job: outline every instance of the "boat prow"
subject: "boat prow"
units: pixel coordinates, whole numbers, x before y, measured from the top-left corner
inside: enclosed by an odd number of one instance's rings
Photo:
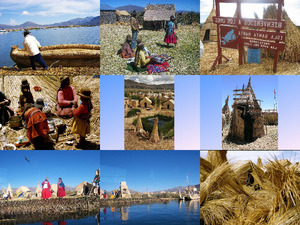
[[[62,45],[56,45],[41,47],[40,50],[42,56],[46,63],[48,67],[51,66],[56,67],[60,66],[65,67],[100,67],[100,45],[76,44],[66,44]],[[30,67],[30,61],[29,56],[26,50],[18,48],[18,44],[11,47],[10,56],[13,61],[19,66],[24,67]]]

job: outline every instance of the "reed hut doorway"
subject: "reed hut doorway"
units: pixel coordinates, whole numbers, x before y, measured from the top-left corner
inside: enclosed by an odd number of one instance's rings
[[[205,35],[203,41],[209,41],[210,39],[210,29],[206,29],[205,31]]]

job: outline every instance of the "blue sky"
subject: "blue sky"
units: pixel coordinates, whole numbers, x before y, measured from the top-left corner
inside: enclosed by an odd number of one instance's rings
[[[177,75],[175,78],[175,150],[199,150],[200,148],[200,76],[195,76]],[[116,75],[101,75],[101,102],[100,100],[101,108],[101,121],[100,119],[101,127],[101,150],[124,150],[124,110],[123,106],[124,102],[124,76]],[[158,75],[152,76],[148,75],[147,78],[153,78],[156,82],[158,81],[152,77],[162,77]],[[173,76],[171,76],[165,80],[168,81],[172,80]],[[136,78],[138,76],[131,76]]]
[[[175,4],[176,10],[180,10],[195,11],[199,12],[199,9],[200,5],[199,0],[162,0],[164,1],[158,0],[150,0],[146,1],[136,0],[101,0],[101,4],[105,4],[115,7],[127,5],[135,5],[143,7],[147,6],[145,5],[148,4]]]
[[[48,24],[65,21],[76,18],[80,17],[95,16],[99,16],[100,4],[100,0],[33,0],[0,0],[0,24],[14,25],[18,25],[28,21],[34,22],[40,24]]]
[[[211,150],[222,149],[222,123],[221,119],[222,119],[221,113],[222,107],[222,76],[220,75],[212,76],[208,76],[202,75],[200,79],[200,121],[201,119],[200,127],[200,131],[201,141],[200,143],[201,149]]]
[[[222,149],[222,130],[221,111],[227,97],[227,95],[230,95],[229,106],[233,105],[233,91],[236,87],[241,88],[243,84],[248,85],[249,76],[242,75],[222,76],[221,75],[215,76],[209,76],[201,75],[200,92],[200,116],[201,122],[200,126],[201,144],[201,149],[212,150]],[[279,91],[278,90],[278,76],[251,76],[251,83],[257,99],[263,100],[261,105],[262,109],[273,109],[274,103],[274,89],[277,91],[278,111],[280,108],[280,103],[278,100]]]
[[[91,182],[95,175],[96,170],[100,167],[100,151],[0,151],[0,157],[1,161],[0,168],[0,187],[4,186],[6,189],[9,182],[12,188],[17,188],[21,186],[36,187],[38,180],[40,184],[48,176],[50,183],[57,183],[60,176],[63,180],[65,185],[75,187],[83,181]],[[30,161],[29,163],[25,159],[25,155]]]
[[[283,8],[288,14],[290,18],[296,25],[300,25],[300,19],[299,15],[300,5],[300,1],[298,0],[287,0],[289,1],[285,1],[285,4]],[[263,16],[263,9],[265,8],[270,4],[255,4],[251,3],[253,4],[242,4],[242,17],[247,18],[254,18],[254,11],[261,19]],[[211,0],[200,0],[200,22],[203,24],[211,11],[213,6],[213,1]],[[221,16],[230,17],[234,15],[236,8],[236,4],[234,3],[221,3],[220,6],[220,12]]]
[[[278,76],[251,76],[251,84],[257,99],[262,100],[261,105],[262,110],[267,109],[273,109],[274,107],[274,89],[275,89],[277,96],[276,96],[278,101]],[[229,94],[229,104],[231,111],[232,109],[232,105],[234,101],[233,98],[233,91],[237,86],[240,90],[242,87],[244,83],[246,88],[250,76],[243,76],[245,75],[239,76],[233,75],[231,76],[223,76],[222,79],[222,108],[225,103],[225,100]]]
[[[101,146],[101,150],[124,150],[124,88],[124,76],[120,75],[101,75],[100,89],[101,91],[100,102],[100,106],[101,112],[100,118],[101,135],[100,133]]]
[[[199,166],[200,164],[199,151],[101,151],[101,189],[110,191],[119,188],[121,181],[126,181],[129,188],[141,192],[146,192],[148,187],[150,192],[172,188],[179,186],[185,186],[186,175],[189,174],[189,184],[200,184],[200,170]]]

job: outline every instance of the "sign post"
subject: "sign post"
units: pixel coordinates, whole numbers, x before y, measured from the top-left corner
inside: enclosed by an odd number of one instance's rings
[[[216,15],[213,19],[213,23],[217,24],[218,48],[218,55],[213,64],[211,69],[215,68],[217,64],[222,64],[222,59],[223,57],[228,60],[222,53],[222,48],[227,48],[238,49],[239,55],[239,65],[243,65],[243,56],[244,46],[262,48],[276,51],[275,52],[274,57],[273,72],[276,73],[279,51],[283,51],[285,47],[285,33],[281,32],[285,26],[285,21],[281,21],[282,5],[284,4],[284,0],[216,0]],[[252,19],[242,18],[241,11],[241,3],[267,3],[278,4],[277,20],[265,19]],[[236,13],[237,11],[237,17],[220,17],[220,3],[237,3]]]

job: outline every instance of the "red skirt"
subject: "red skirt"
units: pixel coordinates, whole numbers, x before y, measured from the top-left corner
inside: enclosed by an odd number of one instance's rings
[[[165,37],[164,42],[167,43],[172,43],[176,44],[177,42],[177,40],[174,32],[173,34],[171,34]]]
[[[51,197],[51,193],[49,189],[43,189],[41,194],[41,198],[44,199],[50,198]]]
[[[65,191],[63,187],[59,187],[58,190],[57,195],[58,197],[62,197],[66,196],[66,195]]]

